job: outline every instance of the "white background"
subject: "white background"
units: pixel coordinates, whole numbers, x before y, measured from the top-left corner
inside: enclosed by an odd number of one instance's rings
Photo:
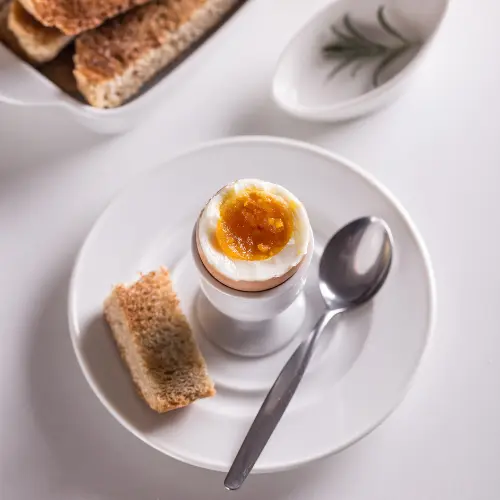
[[[235,497],[245,500],[467,500],[499,499],[500,495],[500,340],[498,313],[500,306],[500,134],[497,121],[500,110],[500,5],[497,0],[453,0],[449,15],[432,51],[407,94],[394,106],[370,118],[343,125],[316,125],[292,120],[274,107],[269,97],[270,80],[277,56],[290,36],[325,0],[255,0],[205,48],[205,60],[185,64],[183,81],[134,132],[116,138],[98,136],[81,128],[64,113],[0,105],[0,265],[2,269],[0,307],[0,496],[1,500],[212,500],[232,496],[221,488],[223,475],[182,465],[147,447],[116,423],[94,396],[80,372],[70,344],[66,314],[67,281],[77,251],[90,226],[117,190],[144,170],[198,142],[218,137],[245,134],[283,135],[316,143],[354,160],[388,186],[408,209],[427,243],[435,269],[438,293],[438,319],[432,344],[412,390],[398,410],[375,432],[345,452],[294,472],[252,477]]]

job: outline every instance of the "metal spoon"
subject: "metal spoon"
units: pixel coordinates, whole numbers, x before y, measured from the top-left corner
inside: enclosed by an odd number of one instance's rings
[[[369,301],[379,290],[385,281],[391,265],[393,244],[390,229],[383,220],[373,217],[364,217],[351,222],[338,231],[329,241],[320,260],[319,273],[319,286],[326,305],[325,310],[306,339],[300,344],[282,370],[262,405],[223,483],[228,490],[238,490],[252,469],[291,400],[306,370],[316,344],[324,328],[334,317]]]

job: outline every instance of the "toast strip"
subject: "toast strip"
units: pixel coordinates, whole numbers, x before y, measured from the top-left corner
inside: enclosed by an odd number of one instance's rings
[[[26,11],[18,1],[14,0],[10,5],[7,21],[8,27],[16,38],[19,45],[30,60],[36,63],[44,63],[53,60],[63,49],[67,45],[71,42],[72,38],[64,34],[56,28],[45,27]]]
[[[128,367],[139,393],[153,410],[161,413],[185,406],[201,398],[209,397],[215,394],[214,385],[208,375],[205,362],[195,341],[188,323],[181,310],[167,270],[163,268],[146,275],[130,286],[117,285],[105,302],[104,312],[122,357]]]
[[[110,108],[119,106],[138,92],[142,86],[158,72],[174,61],[192,45],[220,23],[229,12],[241,4],[241,0],[156,0],[126,14],[120,18],[111,20],[95,30],[83,34],[76,40],[75,65],[75,76],[79,90],[93,107]]]
[[[58,29],[67,35],[76,35],[84,31],[95,28],[107,20],[131,9],[136,6],[142,5],[149,0],[19,0],[25,9],[42,24],[48,27],[53,27]]]
[[[0,41],[4,44],[14,53],[19,57],[24,60],[28,61],[29,59],[22,48],[21,48],[17,39],[8,27],[8,18],[10,9],[11,1],[9,0],[0,0]]]

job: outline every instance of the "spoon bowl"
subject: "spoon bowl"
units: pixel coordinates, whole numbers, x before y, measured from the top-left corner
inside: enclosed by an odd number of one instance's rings
[[[371,113],[396,100],[406,88],[411,76],[427,52],[445,16],[450,0],[436,0],[424,3],[408,0],[337,0],[319,12],[301,29],[284,50],[279,60],[272,83],[272,93],[276,104],[289,114],[306,120],[335,122],[354,118]],[[399,41],[386,35],[377,23],[377,11],[382,6],[388,22],[408,39],[417,42],[414,49],[406,51],[390,63],[380,72],[379,85],[374,88],[373,77],[380,60],[361,59],[354,62],[332,76],[332,71],[338,63],[324,58],[323,47],[337,38],[332,31],[332,25],[345,31],[342,24],[345,14],[371,39],[391,45]]]
[[[353,221],[339,230],[326,246],[320,262],[319,279],[321,293],[329,309],[340,307],[359,305],[371,299],[378,291],[387,278],[392,260],[392,249],[393,245],[391,233],[386,223],[382,220],[375,217],[364,217]]]

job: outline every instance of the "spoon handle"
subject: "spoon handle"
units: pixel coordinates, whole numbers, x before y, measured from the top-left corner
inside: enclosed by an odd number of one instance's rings
[[[345,310],[345,308],[325,310],[311,332],[305,340],[301,342],[280,373],[265,399],[245,438],[227,475],[224,482],[225,487],[229,490],[239,489],[250,472],[284,413],[296,390],[305,372],[312,355],[316,342],[325,327],[333,317]]]

